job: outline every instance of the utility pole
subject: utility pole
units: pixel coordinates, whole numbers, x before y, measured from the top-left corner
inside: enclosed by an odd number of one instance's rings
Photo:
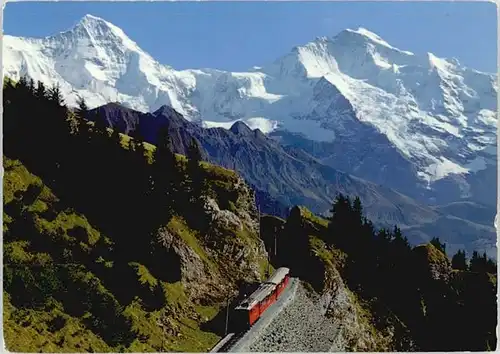
[[[228,294],[227,300],[226,317],[225,334],[225,336],[227,336],[228,330],[228,321],[229,313],[230,299],[230,295]]]
[[[262,239],[261,236],[262,236],[261,231],[261,219],[260,204],[258,207],[258,214],[259,230],[259,238]]]
[[[277,254],[277,232],[275,227],[274,238],[274,255],[276,258]]]
[[[267,277],[271,276],[270,275],[270,253],[266,246],[267,258]],[[259,237],[262,241],[261,224],[261,217],[260,204],[258,207],[259,231]],[[264,243],[265,245],[265,242]]]
[[[267,277],[271,276],[270,275],[270,252],[268,252],[267,257],[268,255],[268,260],[267,264],[268,262],[267,273]]]

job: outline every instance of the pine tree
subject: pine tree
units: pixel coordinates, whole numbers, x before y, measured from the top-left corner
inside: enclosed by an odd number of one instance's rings
[[[17,90],[14,84],[10,79],[6,78],[4,81],[3,90],[3,130],[4,147],[7,153],[11,153],[11,150],[16,147],[15,141],[17,140],[18,133],[20,125],[19,118],[19,114],[17,102]]]
[[[98,135],[105,138],[109,137],[109,134],[107,129],[108,127],[107,121],[104,115],[97,109],[90,114],[93,114],[94,130],[96,133]],[[139,137],[140,140],[143,137]]]
[[[486,270],[488,273],[497,274],[497,264],[492,259],[488,258],[486,266]]]
[[[28,88],[30,95],[34,95],[35,91],[35,83],[33,79],[31,78],[28,83]]]
[[[398,251],[402,252],[403,253],[411,249],[408,239],[404,236],[403,235],[400,228],[396,225],[394,226],[393,235],[393,242],[397,247]]]
[[[43,82],[39,81],[38,80],[37,85],[35,92],[35,96],[39,99],[45,98],[47,93],[47,91]]]
[[[187,157],[188,159],[186,169],[186,181],[185,185],[186,189],[187,197],[189,204],[183,205],[185,212],[189,213],[190,224],[193,228],[201,231],[208,226],[208,215],[205,214],[204,207],[204,196],[208,189],[206,184],[205,171],[201,165],[202,157],[201,150],[198,141],[193,138],[190,143],[187,150]]]
[[[121,144],[121,138],[120,133],[117,128],[113,128],[110,136],[110,140],[113,142],[114,146],[120,146]]]
[[[88,122],[89,109],[84,98],[80,95],[77,100],[78,106],[75,113],[76,113],[78,125],[78,136],[83,148],[84,145],[88,145],[83,149],[89,149],[92,140],[92,136]],[[82,152],[85,156],[89,155],[85,152]]]
[[[142,164],[146,161],[146,149],[144,145],[144,141],[142,137],[138,132],[137,129],[133,134],[133,142],[132,146],[138,161]]]
[[[470,262],[470,270],[473,272],[481,272],[496,273],[497,267],[494,261],[488,257],[487,256],[485,251],[481,256],[477,251],[474,251]]]
[[[204,178],[204,172],[201,166],[202,157],[201,150],[198,142],[194,137],[189,144],[187,151],[187,171],[189,183],[188,190],[189,188],[189,198],[192,203],[198,203],[202,195],[203,190]]]
[[[361,201],[359,197],[357,196],[356,196],[352,204],[353,216],[354,220],[358,225],[362,225],[363,217],[363,210]]]
[[[434,237],[430,242],[430,243],[443,253],[446,254],[446,245],[445,243],[441,243],[439,238]]]
[[[27,89],[29,84],[26,76],[21,76],[17,84],[17,88],[21,90],[26,89]]]
[[[467,270],[468,266],[467,265],[467,261],[466,257],[465,250],[460,250],[460,248],[454,256],[453,254],[452,261],[452,266],[454,269],[463,270]]]
[[[49,90],[48,95],[49,100],[55,104],[59,106],[63,106],[64,104],[64,98],[61,93],[59,83],[58,83],[55,85]]]
[[[76,112],[77,116],[81,119],[86,119],[88,118],[89,110],[85,100],[82,96],[79,96],[77,100],[77,104],[78,106],[76,110]]]
[[[476,251],[473,251],[473,253],[470,262],[470,271],[475,272],[480,272],[483,270],[481,258],[479,255],[480,254]]]
[[[344,250],[349,246],[351,242],[348,238],[350,235],[350,225],[349,221],[351,217],[351,206],[349,197],[345,196],[340,192],[332,204],[330,221],[328,225],[328,237],[327,242],[335,245]]]
[[[177,199],[180,186],[180,180],[177,162],[175,155],[172,148],[168,125],[159,130],[157,141],[157,146],[153,154],[151,183],[153,191],[153,211],[157,214],[155,223],[159,225],[167,222],[174,213],[175,209],[175,200]]]

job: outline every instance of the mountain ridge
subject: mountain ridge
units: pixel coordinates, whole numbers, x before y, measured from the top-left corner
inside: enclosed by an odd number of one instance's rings
[[[358,195],[367,209],[367,215],[377,226],[390,227],[397,223],[407,233],[413,243],[426,242],[431,239],[433,223],[439,222],[441,231],[447,220],[452,220],[449,228],[456,231],[455,223],[466,226],[462,232],[476,235],[475,230],[480,229],[483,234],[475,244],[475,248],[493,250],[494,231],[490,225],[485,224],[484,218],[478,218],[479,224],[464,218],[464,211],[458,211],[458,216],[451,219],[437,208],[430,208],[421,204],[409,197],[389,188],[331,168],[300,149],[292,147],[284,147],[274,139],[263,134],[257,129],[252,130],[242,122],[236,122],[228,129],[216,127],[207,129],[186,120],[172,108],[165,106],[152,113],[143,114],[124,107],[119,110],[128,113],[110,118],[115,112],[115,104],[109,104],[90,111],[99,112],[99,116],[109,122],[114,122],[110,128],[136,125],[136,130],[127,131],[132,134],[138,133],[147,141],[155,145],[160,128],[168,127],[175,153],[186,154],[192,137],[196,139],[200,144],[207,161],[239,172],[257,193],[262,212],[287,217],[288,209],[296,205],[305,205],[317,213],[326,214],[330,207],[330,202],[339,192],[348,195]],[[128,116],[133,117],[134,123],[128,124],[116,119],[126,120]],[[456,247],[450,241],[449,250],[454,251]],[[475,208],[475,205],[465,205],[464,208]],[[447,241],[447,232],[440,236]]]
[[[333,37],[322,37],[294,49],[269,65],[247,72],[233,73],[215,69],[177,70],[159,63],[125,35],[121,29],[100,18],[89,15],[69,30],[43,39],[25,39],[9,36],[4,37],[5,74],[14,79],[25,74],[49,84],[58,83],[69,104],[74,106],[77,94],[85,98],[92,108],[108,102],[116,102],[145,111],[158,112],[146,114],[149,128],[147,140],[155,140],[154,131],[160,123],[158,110],[169,106],[181,127],[184,119],[205,127],[230,129],[239,120],[277,139],[283,147],[272,146],[278,156],[286,156],[289,166],[299,177],[288,174],[271,196],[286,189],[305,192],[298,200],[289,199],[285,204],[308,200],[306,204],[317,211],[317,200],[328,203],[332,193],[331,184],[325,184],[324,175],[335,176],[339,171],[394,190],[422,204],[437,205],[467,201],[496,208],[497,198],[489,186],[497,179],[495,117],[497,87],[493,81],[495,76],[462,67],[457,60],[446,61],[433,55],[420,56],[393,47],[366,29],[346,30]],[[247,165],[246,170],[260,173],[256,187],[262,186],[265,177],[252,164],[256,157],[247,155],[247,161],[236,161],[233,156],[218,156],[234,167],[236,163]],[[108,119],[121,121],[120,130],[127,133],[134,130],[140,118],[132,116],[122,121],[117,110],[116,117],[109,115]],[[311,178],[306,181],[298,166],[304,162],[323,182]],[[278,176],[285,176],[284,169],[275,167],[270,170]],[[311,188],[326,191],[327,198],[310,192]],[[294,161],[293,154],[301,154],[301,163]],[[189,127],[198,135],[201,128]],[[271,161],[264,161],[264,166],[271,166]],[[228,133],[216,130],[219,135]],[[233,140],[233,148],[239,144]]]
[[[370,149],[382,149],[398,160],[404,160],[411,171],[407,185],[402,188],[389,176],[399,173],[392,160],[381,157],[377,163],[387,169],[386,175],[380,178],[372,171],[357,173],[360,177],[393,187],[408,195],[416,189],[421,201],[445,203],[471,197],[496,207],[496,198],[485,191],[478,179],[491,178],[496,172],[496,104],[497,87],[494,75],[465,68],[456,59],[444,60],[430,53],[422,56],[393,47],[377,35],[365,29],[345,30],[332,37],[322,37],[294,49],[269,65],[245,72],[229,72],[211,69],[175,70],[169,66],[161,64],[144,51],[119,28],[98,17],[87,15],[70,30],[42,39],[27,39],[5,36],[5,66],[7,76],[15,79],[25,74],[48,83],[60,82],[62,92],[69,95],[69,105],[76,103],[76,93],[86,98],[92,108],[111,101],[116,101],[142,112],[152,112],[166,103],[189,120],[199,122],[206,126],[231,126],[235,121],[242,120],[266,133],[277,132],[299,133],[310,141],[351,143],[351,137],[368,131],[367,140],[381,136],[377,144],[371,143]],[[343,152],[333,148],[330,154],[338,158]],[[345,171],[357,175],[356,164]],[[364,156],[354,153],[351,160],[361,160]],[[342,168],[330,159],[326,162],[337,169]]]

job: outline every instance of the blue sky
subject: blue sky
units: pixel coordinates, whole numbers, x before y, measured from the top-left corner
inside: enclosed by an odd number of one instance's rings
[[[35,3],[8,3],[4,10],[4,34],[21,36],[42,37],[68,29],[87,13],[101,17],[123,29],[126,34],[159,61],[177,69],[194,68],[215,68],[235,71],[247,69],[255,65],[264,65],[289,52],[292,47],[306,43],[318,36],[332,36],[346,28],[364,27],[378,34],[392,45],[418,54],[430,51],[440,57],[456,57],[462,63],[478,70],[492,72],[497,69],[497,29],[496,6],[492,3],[428,2],[313,2],[209,2],[161,2],[39,2]]]

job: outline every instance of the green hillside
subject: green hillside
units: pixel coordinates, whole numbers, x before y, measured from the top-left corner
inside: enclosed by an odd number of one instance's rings
[[[264,238],[269,248],[276,241],[278,253],[272,260],[275,266],[286,265],[315,291],[330,296],[331,310],[334,317],[343,323],[352,350],[367,351],[478,351],[494,350],[496,346],[496,297],[497,283],[496,264],[484,255],[480,256],[475,252],[469,260],[460,251],[450,260],[445,253],[445,245],[436,238],[429,244],[412,247],[397,226],[392,230],[375,230],[371,222],[363,217],[363,208],[358,198],[353,199],[341,195],[332,203],[332,217],[328,220],[316,216],[304,207],[293,207],[287,220],[268,217],[265,223]],[[276,240],[268,234],[271,229],[277,230]]]
[[[257,215],[251,191],[236,173],[198,160],[195,141],[189,157],[172,155],[167,141],[158,148],[142,143],[140,138],[120,135],[82,119],[80,115],[67,111],[57,90],[47,90],[40,84],[35,88],[25,81],[15,85],[7,82],[5,86],[4,215],[4,330],[7,349],[14,351],[32,352],[133,351],[176,351],[201,352],[209,350],[221,337],[215,317],[229,296],[235,296],[240,285],[259,281],[264,274],[267,255],[257,234]]]
[[[73,210],[62,207],[59,200],[41,180],[32,174],[18,161],[4,158],[4,305],[5,337],[8,349],[12,351],[74,352],[83,351],[206,351],[218,340],[218,336],[213,333],[203,331],[198,327],[201,322],[210,320],[218,311],[218,303],[203,305],[191,303],[186,295],[182,282],[170,283],[156,279],[144,264],[118,259],[112,254],[113,242],[91,225],[85,217]],[[204,251],[193,232],[180,217],[173,217],[168,228],[202,256]],[[128,301],[118,301],[118,294],[114,294],[107,286],[112,278],[116,278],[127,291]],[[165,318],[166,332],[159,324]],[[107,277],[105,273],[111,273],[113,277]],[[118,327],[121,333],[116,339]]]

